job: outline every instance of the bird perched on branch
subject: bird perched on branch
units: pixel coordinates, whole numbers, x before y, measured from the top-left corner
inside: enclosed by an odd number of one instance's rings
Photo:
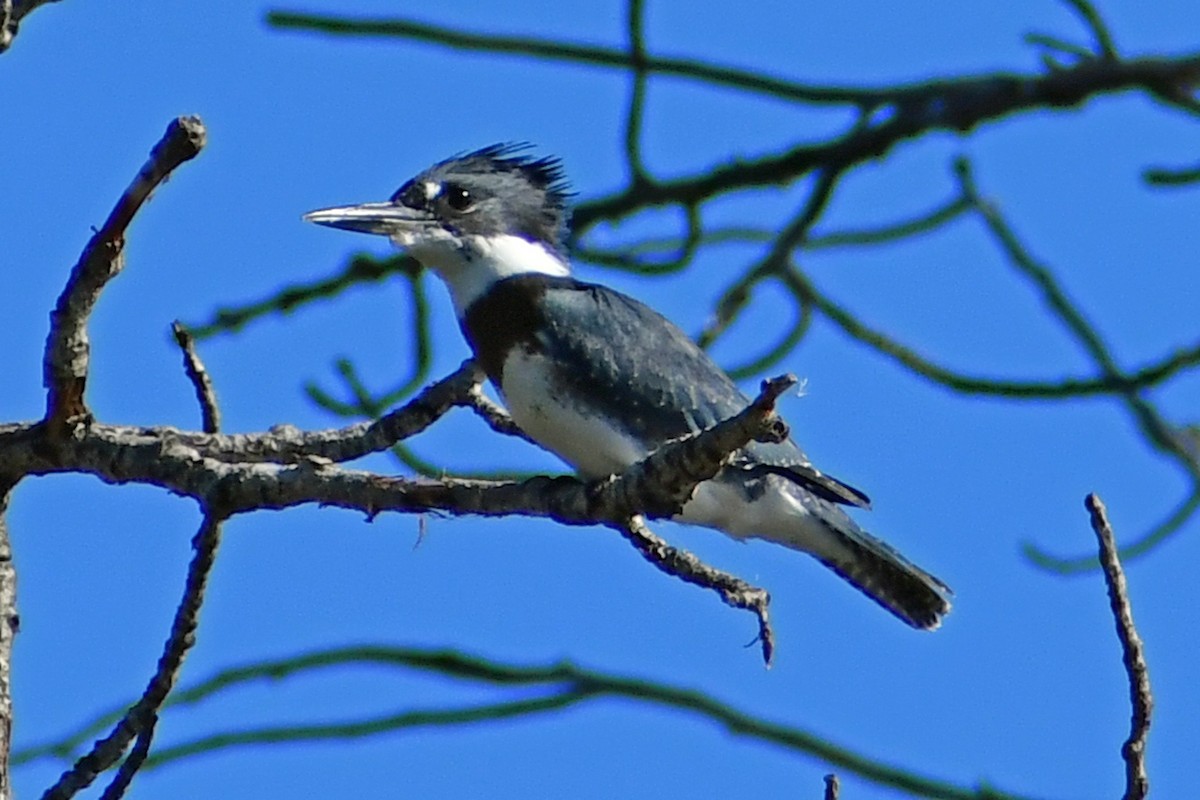
[[[559,160],[529,156],[525,145],[495,145],[439,162],[409,180],[388,201],[324,209],[306,214],[307,221],[337,228],[386,236],[446,282],[462,329],[477,360],[500,393],[513,419],[530,437],[591,479],[609,476],[639,461],[667,440],[705,429],[742,411],[750,402],[707,354],[663,315],[620,292],[573,278],[563,243],[569,194]],[[738,539],[761,538],[810,554],[910,626],[935,629],[949,609],[949,587],[861,529],[838,505],[867,507],[866,495],[818,471],[791,439],[778,444],[752,443],[715,477],[699,486],[676,519],[721,530]]]

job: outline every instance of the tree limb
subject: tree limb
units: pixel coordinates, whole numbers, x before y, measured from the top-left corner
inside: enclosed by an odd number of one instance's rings
[[[127,227],[154,190],[179,165],[197,155],[204,146],[206,133],[199,117],[180,117],[172,122],[133,181],[120,198],[101,227],[91,238],[75,266],[51,316],[51,326],[44,355],[44,384],[48,391],[46,422],[58,437],[69,419],[87,414],[84,392],[89,366],[90,346],[86,328],[87,321],[104,287],[123,267],[124,237]]]

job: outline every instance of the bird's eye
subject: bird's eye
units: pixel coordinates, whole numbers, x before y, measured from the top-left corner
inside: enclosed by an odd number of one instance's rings
[[[443,193],[446,203],[453,209],[459,211],[464,211],[470,208],[474,204],[474,199],[470,191],[461,186],[451,184],[446,186]]]

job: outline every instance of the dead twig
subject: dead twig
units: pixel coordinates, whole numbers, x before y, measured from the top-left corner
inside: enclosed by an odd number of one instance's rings
[[[218,432],[220,427],[220,415],[213,384],[210,376],[195,349],[195,342],[191,334],[177,319],[172,325],[173,335],[183,354],[183,362],[186,375],[193,385],[202,412],[202,428],[205,433],[214,434]]]
[[[95,232],[76,263],[51,315],[51,325],[44,356],[44,385],[48,391],[46,421],[52,434],[60,435],[68,420],[88,414],[83,393],[89,368],[90,346],[86,327],[88,319],[104,286],[123,269],[125,232],[133,218],[155,189],[181,164],[197,155],[205,144],[206,130],[198,117],[180,117],[170,123],[166,131],[135,178],[119,199],[101,228]]]
[[[1150,726],[1153,702],[1143,645],[1134,623],[1124,573],[1118,557],[1114,534],[1104,505],[1097,495],[1089,494],[1084,502],[1091,516],[1091,524],[1099,541],[1100,560],[1108,590],[1111,607],[1123,653],[1123,662],[1128,678],[1132,710],[1129,736],[1121,749],[1126,768],[1126,786],[1123,800],[1141,800],[1147,796],[1149,782],[1145,762],[1145,747]]]

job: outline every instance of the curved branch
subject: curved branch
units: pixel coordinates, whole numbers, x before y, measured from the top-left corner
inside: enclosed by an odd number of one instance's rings
[[[44,358],[44,384],[48,391],[46,420],[57,431],[67,419],[87,414],[83,390],[89,369],[90,345],[86,328],[88,319],[103,289],[123,268],[124,238],[127,227],[154,190],[178,166],[196,156],[205,145],[206,131],[199,117],[181,117],[171,122],[160,141],[153,148],[149,158],[117,202],[104,223],[91,238],[73,269],[51,315],[51,329],[47,339]]]
[[[395,17],[355,18],[339,15],[309,14],[277,10],[267,13],[266,23],[280,29],[305,31],[337,36],[398,38],[411,40],[462,50],[522,56],[566,63],[579,63],[594,67],[627,69],[633,65],[630,51],[531,37],[520,37],[477,33]],[[797,102],[820,103],[850,103],[856,105],[877,105],[886,91],[840,87],[822,87],[799,83],[763,73],[689,59],[645,55],[644,68],[649,73],[690,79],[720,87]]]
[[[350,287],[360,283],[377,282],[395,273],[415,274],[421,269],[416,261],[405,255],[379,257],[366,253],[358,253],[353,255],[340,273],[320,280],[286,286],[268,297],[239,306],[218,308],[211,319],[206,323],[188,326],[189,332],[199,340],[227,332],[236,332],[253,320],[274,313],[288,313],[308,303],[335,296]]]
[[[829,742],[827,738],[801,728],[783,725],[746,713],[702,693],[652,681],[588,670],[565,661],[541,666],[505,664],[451,650],[361,645],[312,652],[291,658],[260,662],[224,670],[201,682],[173,694],[166,707],[195,704],[236,686],[262,680],[279,680],[324,669],[360,665],[414,669],[451,678],[504,687],[548,687],[537,697],[448,709],[413,710],[330,725],[240,730],[201,738],[155,752],[146,768],[156,768],[191,755],[248,744],[340,739],[429,726],[446,726],[539,713],[603,697],[618,697],[689,713],[718,724],[731,733],[771,744],[911,795],[958,800],[1022,800],[1023,796],[994,789],[961,786],[889,765]],[[57,742],[41,744],[15,754],[14,763],[27,763],[35,759],[68,754],[114,720],[110,712]]]

